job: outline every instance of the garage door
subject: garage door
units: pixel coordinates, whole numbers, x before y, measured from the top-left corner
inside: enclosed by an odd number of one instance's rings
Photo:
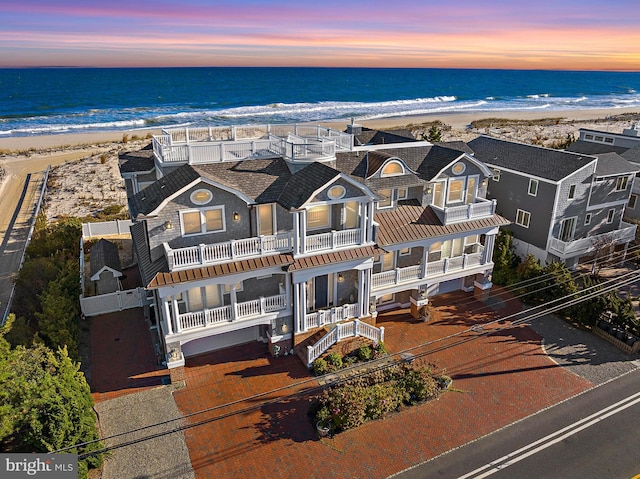
[[[438,293],[436,294],[442,294],[454,291],[461,289],[462,285],[462,279],[455,279],[448,281],[442,282],[439,284]]]
[[[191,341],[182,345],[183,356],[187,357],[202,353],[224,348],[257,340],[259,333],[259,325],[247,328],[229,332],[212,336]]]

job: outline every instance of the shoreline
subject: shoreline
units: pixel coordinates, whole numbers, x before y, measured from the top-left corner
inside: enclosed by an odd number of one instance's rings
[[[390,129],[430,122],[439,121],[451,127],[453,131],[464,132],[473,121],[488,119],[522,120],[561,119],[565,122],[585,121],[600,119],[605,120],[610,117],[626,114],[636,114],[640,116],[640,108],[627,108],[550,110],[511,110],[491,111],[443,112],[362,120],[355,119],[356,123],[366,127],[377,129]],[[65,149],[107,143],[122,143],[125,135],[131,139],[135,136],[140,138],[159,133],[160,129],[127,129],[103,131],[64,133],[58,134],[8,137],[0,138],[0,154],[9,155],[20,152],[35,152],[48,149]],[[344,121],[327,122],[323,121],[308,123],[314,125],[318,124],[340,130],[344,130],[349,122],[346,118]]]

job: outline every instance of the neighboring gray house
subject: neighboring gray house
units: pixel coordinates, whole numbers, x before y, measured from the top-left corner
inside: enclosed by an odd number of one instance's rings
[[[562,261],[572,268],[576,266],[581,257],[592,255],[597,247],[624,245],[625,249],[635,236],[636,226],[624,222],[622,218],[631,193],[631,183],[638,168],[617,155],[613,154],[598,157],[518,143],[482,136],[467,143],[477,158],[493,168],[493,177],[489,184],[487,196],[498,201],[500,214],[511,220],[516,250],[521,257],[532,254],[542,262]]]
[[[104,239],[100,239],[97,243],[92,246],[90,250],[90,278],[95,284],[96,295],[112,293],[121,289],[119,280],[122,276],[122,270],[117,245]]]
[[[358,334],[380,341],[385,333],[376,324],[377,310],[402,306],[416,313],[430,295],[461,289],[484,294],[491,284],[493,245],[499,228],[509,222],[495,213],[497,202],[485,199],[488,178],[493,173],[461,143],[434,145],[408,137],[400,132],[376,132],[351,125],[346,133],[325,128],[288,125],[255,126],[167,130],[153,139],[153,158],[147,152],[122,158],[121,170],[130,193],[129,205],[134,224],[131,231],[144,284],[154,299],[158,330],[174,380],[179,380],[185,357],[250,341],[261,341],[273,355],[296,351],[308,363],[340,337]],[[157,180],[142,189],[142,178],[148,178],[151,158]],[[316,343],[306,344],[327,325],[334,328]]]
[[[569,151],[596,156],[603,161],[607,159],[601,155],[606,154],[613,154],[618,155],[633,164],[636,170],[640,170],[640,123],[623,130],[622,134],[588,129],[579,129],[579,139],[570,145],[566,150]],[[640,220],[640,180],[636,175],[633,181],[632,189],[628,204],[624,213],[625,218],[632,220]]]

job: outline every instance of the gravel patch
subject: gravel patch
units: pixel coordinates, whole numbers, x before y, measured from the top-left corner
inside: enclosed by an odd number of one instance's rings
[[[178,431],[112,450],[105,459],[101,479],[190,479],[195,478],[183,432]],[[97,403],[95,407],[98,414],[100,429],[102,437],[107,437],[142,427],[181,417],[172,394],[172,387],[161,387]],[[186,423],[181,419],[164,425],[106,440],[106,445],[114,446],[168,431]]]
[[[601,384],[640,367],[640,354],[628,355],[601,338],[588,331],[575,328],[570,324],[554,315],[547,315],[532,322],[529,326],[544,338],[544,347],[548,356],[557,363],[577,375],[582,377],[595,384]]]

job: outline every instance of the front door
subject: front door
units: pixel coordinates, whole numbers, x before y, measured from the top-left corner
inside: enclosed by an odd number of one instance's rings
[[[315,309],[322,309],[328,307],[328,275],[321,276],[314,277],[314,293],[315,303],[314,305]]]

